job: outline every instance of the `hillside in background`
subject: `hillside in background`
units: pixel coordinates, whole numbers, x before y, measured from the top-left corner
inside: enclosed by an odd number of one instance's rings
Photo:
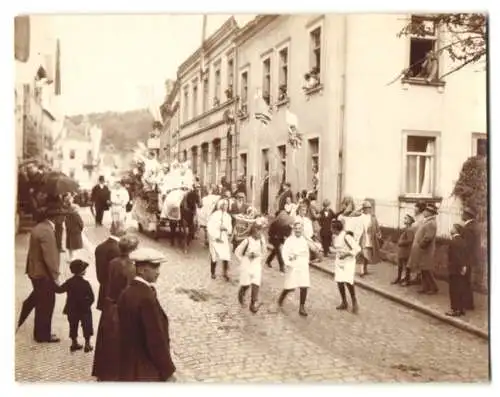
[[[101,147],[112,145],[117,152],[128,152],[136,146],[138,141],[146,141],[149,133],[152,129],[153,118],[147,109],[123,112],[92,113],[85,115],[77,115],[68,117],[76,126],[80,125],[86,117],[88,122],[102,128],[103,132]]]

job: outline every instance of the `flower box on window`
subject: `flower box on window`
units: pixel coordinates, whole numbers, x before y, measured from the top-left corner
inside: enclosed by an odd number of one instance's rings
[[[288,95],[287,86],[288,85],[284,84],[279,87],[279,93],[277,105],[278,107],[283,105],[289,103],[289,99]]]
[[[303,89],[307,95],[310,95],[321,90],[322,86],[321,82],[318,68],[314,68],[310,71],[304,74],[305,86],[304,84]]]
[[[246,104],[241,104],[241,105],[237,112],[237,116],[241,119],[240,120],[244,119],[248,117],[248,109]]]
[[[225,93],[227,100],[229,100],[233,99],[233,89],[232,85],[229,85],[227,89],[226,88]]]

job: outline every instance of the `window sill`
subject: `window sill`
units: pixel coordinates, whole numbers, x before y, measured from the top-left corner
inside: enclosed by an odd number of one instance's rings
[[[290,103],[290,99],[291,98],[287,97],[286,98],[282,100],[277,102],[276,105],[278,108],[284,106],[284,105],[288,105]]]
[[[423,201],[436,204],[442,202],[443,198],[438,196],[431,196],[410,194],[406,194],[404,195],[400,195],[397,200],[401,203],[416,203],[422,201]]]
[[[437,80],[433,81],[427,81],[426,79],[422,78],[404,78],[400,81],[404,84],[416,85],[423,86],[442,87],[446,86],[444,81]]]
[[[311,96],[315,94],[320,93],[323,89],[323,84],[320,83],[320,84],[310,88],[304,88],[305,93],[307,96]]]

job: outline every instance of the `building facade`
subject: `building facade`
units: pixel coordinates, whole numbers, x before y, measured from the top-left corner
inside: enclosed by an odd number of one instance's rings
[[[179,87],[179,81],[175,81],[174,83],[167,86],[165,103],[160,108],[160,112],[162,116],[163,125],[162,132],[160,136],[160,160],[169,163],[177,156],[180,146],[180,135],[179,133],[180,119]]]
[[[178,115],[180,119],[179,154],[191,162],[193,171],[200,179],[201,184],[205,186],[211,183],[219,183],[224,175],[228,181],[235,180],[236,172],[234,165],[236,154],[236,129],[234,123],[234,118],[236,102],[234,92],[236,65],[237,60],[235,50],[234,39],[239,29],[234,18],[230,18],[212,35],[204,41],[203,46],[196,50],[178,69],[178,75],[180,103]]]
[[[446,33],[430,26],[429,35],[423,38],[397,37],[398,33],[408,21],[409,15],[355,14],[348,15],[327,14],[323,15],[307,15],[259,16],[240,30],[234,43],[237,48],[237,83],[236,92],[239,97],[237,124],[239,134],[238,159],[240,168],[256,178],[256,199],[258,206],[265,200],[272,206],[280,181],[291,181],[293,190],[311,189],[318,178],[319,199],[329,198],[336,207],[344,195],[351,195],[359,202],[368,197],[375,200],[377,217],[384,226],[398,227],[404,215],[417,199],[425,198],[441,204],[440,232],[444,233],[458,216],[458,207],[449,197],[464,161],[471,155],[484,154],[487,142],[486,119],[486,74],[473,66],[464,68],[442,81],[439,77],[454,67],[444,54],[437,58],[437,73],[430,75],[423,73],[421,64],[414,65],[428,50],[442,48],[448,41]],[[254,96],[260,89],[272,110],[272,121],[264,128],[254,117],[256,106]],[[294,150],[288,143],[287,111],[295,115],[303,138],[301,148]],[[403,78],[389,84],[405,68],[411,69]]]

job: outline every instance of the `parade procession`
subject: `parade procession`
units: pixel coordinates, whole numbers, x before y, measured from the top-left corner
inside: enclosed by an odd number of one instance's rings
[[[451,80],[440,80],[435,47],[437,26],[480,26],[473,33],[479,37],[486,22],[483,14],[382,15],[328,14],[259,15],[255,16],[157,15],[102,16],[103,26],[96,16],[16,17],[17,53],[26,46],[48,55],[40,58],[16,53],[16,64],[26,81],[17,87],[21,152],[18,156],[15,250],[15,377],[18,382],[150,382],[287,383],[291,382],[368,383],[490,382],[489,327],[488,138],[484,122],[482,80],[466,68],[458,70]],[[52,26],[55,38],[71,30],[93,49],[100,41],[89,37],[89,26],[112,40],[131,40],[136,50],[103,60],[128,77],[105,76],[117,84],[71,111],[64,109],[77,101],[61,94],[61,68],[79,57],[71,37],[61,40],[25,41]],[[203,39],[198,47],[164,57],[151,52],[135,37],[156,31],[147,41],[176,37],[198,29]],[[174,79],[148,75],[148,65],[139,79],[128,64],[154,55]],[[401,62],[411,53],[409,67],[401,71],[378,54],[381,37]],[[371,54],[373,71],[366,71],[366,54]],[[71,61],[58,62],[66,50]],[[123,100],[123,110],[112,107]]]

